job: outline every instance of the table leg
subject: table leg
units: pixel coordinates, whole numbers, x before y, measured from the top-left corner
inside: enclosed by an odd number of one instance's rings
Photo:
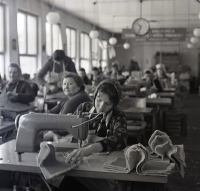
[[[158,183],[142,182],[131,182],[131,191],[165,191],[165,184],[163,183]]]
[[[118,191],[126,191],[127,189],[127,181],[125,181],[119,180],[118,183]]]

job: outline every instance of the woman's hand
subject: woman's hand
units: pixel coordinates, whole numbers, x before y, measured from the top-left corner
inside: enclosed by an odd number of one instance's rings
[[[103,149],[102,145],[99,143],[95,143],[97,144],[93,144],[83,148],[77,149],[76,149],[70,153],[66,160],[66,163],[72,164],[76,164],[78,163],[80,164],[83,159],[83,157],[89,156],[91,153],[96,152],[101,152]]]
[[[7,94],[9,100],[14,102],[17,101],[17,97],[18,95],[19,94],[15,93],[9,91],[5,94]]]

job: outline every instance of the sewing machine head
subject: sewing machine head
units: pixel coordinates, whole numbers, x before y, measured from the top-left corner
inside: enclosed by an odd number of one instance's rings
[[[88,121],[87,123],[88,117],[80,117],[76,115],[57,115],[53,114],[33,113],[29,113],[31,114],[26,114],[19,116],[17,116],[15,121],[16,127],[18,130],[16,140],[16,152],[20,153],[27,152],[34,152],[40,149],[40,144],[43,140],[43,132],[51,130],[52,131],[62,131],[66,130],[71,134],[72,134],[75,139],[84,140],[87,138],[88,132]],[[75,126],[77,127],[72,127]]]

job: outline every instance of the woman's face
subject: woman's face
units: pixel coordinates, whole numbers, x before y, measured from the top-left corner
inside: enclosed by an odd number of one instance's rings
[[[156,72],[158,77],[163,77],[163,70],[161,69],[157,69]]]
[[[63,81],[62,86],[64,94],[70,97],[71,97],[76,94],[80,91],[80,87],[78,87],[78,86],[74,80],[74,78],[70,77],[66,78],[64,78]]]
[[[20,74],[17,68],[15,67],[9,67],[8,71],[9,69],[9,78],[10,82],[17,82],[20,78]]]
[[[95,100],[95,108],[97,112],[98,113],[102,112],[106,113],[112,109],[113,107],[113,102],[109,99],[108,95],[103,92],[98,92],[96,97]]]

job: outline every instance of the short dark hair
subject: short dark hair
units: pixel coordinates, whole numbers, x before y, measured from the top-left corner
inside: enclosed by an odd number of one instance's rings
[[[65,56],[65,52],[62,50],[55,50],[55,51],[53,55],[53,60],[57,61],[61,61],[64,60]]]
[[[78,87],[80,87],[80,90],[84,90],[85,88],[83,81],[81,77],[75,73],[71,72],[67,72],[63,74],[65,75],[62,76],[62,83],[65,78],[71,78],[69,77],[73,78]]]
[[[103,84],[99,87],[98,92],[102,92],[108,95],[109,98],[112,103],[115,104],[118,100],[118,95],[117,91],[113,85],[106,83],[104,84]]]
[[[80,68],[79,71],[85,72],[85,69],[84,68]]]
[[[21,69],[19,65],[15,63],[11,63],[8,67],[8,68],[11,67],[17,68],[17,69],[21,76],[22,74]]]
[[[92,70],[93,71],[99,71],[97,67],[93,67]]]

